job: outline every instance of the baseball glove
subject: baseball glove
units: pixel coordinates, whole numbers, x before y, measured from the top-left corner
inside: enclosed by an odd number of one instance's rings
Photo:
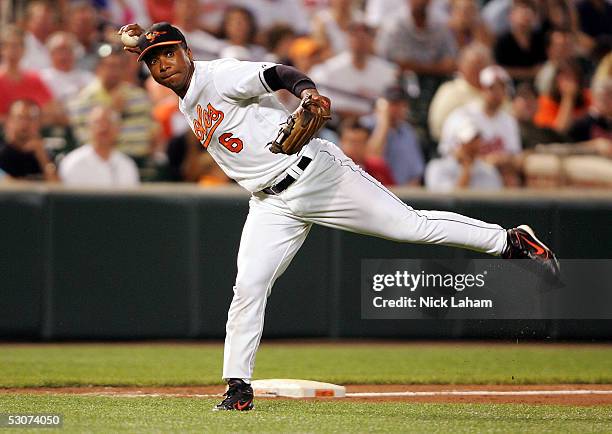
[[[301,100],[299,107],[290,115],[286,123],[282,124],[276,139],[268,144],[272,153],[282,153],[290,155],[298,153],[312,138],[331,117],[330,102],[329,98],[316,94],[309,94]]]

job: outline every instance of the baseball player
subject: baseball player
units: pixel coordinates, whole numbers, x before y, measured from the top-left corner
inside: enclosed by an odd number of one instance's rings
[[[449,212],[416,210],[407,205],[354,163],[333,143],[313,137],[329,116],[331,101],[317,92],[315,84],[305,75],[294,68],[278,64],[221,59],[210,61],[195,61],[182,33],[169,23],[156,23],[146,31],[136,24],[125,25],[118,33],[140,37],[127,50],[138,54],[138,61],[144,61],[157,82],[173,90],[179,97],[179,106],[197,138],[227,175],[251,193],[248,216],[242,233],[237,262],[238,269],[226,329],[223,375],[228,384],[224,399],[214,410],[249,410],[253,408],[253,391],[250,385],[256,355],[263,329],[266,302],[275,281],[286,269],[304,241],[312,225],[316,224],[403,242],[439,244],[465,248],[507,258],[531,258],[547,276],[557,276],[559,272],[557,261],[552,251],[538,240],[528,225],[506,230],[499,226]],[[300,106],[291,116],[274,96],[274,91],[284,88],[303,100]]]

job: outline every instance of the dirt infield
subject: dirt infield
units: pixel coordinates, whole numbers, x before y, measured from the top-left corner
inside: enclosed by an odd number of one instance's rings
[[[319,399],[330,400],[340,399],[364,402],[415,402],[438,403],[501,403],[584,406],[612,406],[612,384],[601,385],[581,384],[557,385],[347,385],[347,398],[315,398]],[[221,395],[224,390],[223,386],[193,386],[189,387],[71,387],[45,388],[0,388],[0,394],[77,394],[87,396],[135,397],[158,396],[193,398],[207,398]],[[264,399],[288,399],[286,398],[260,398]]]

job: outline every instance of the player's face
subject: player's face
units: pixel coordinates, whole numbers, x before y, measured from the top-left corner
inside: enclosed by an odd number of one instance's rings
[[[192,55],[189,49],[185,50],[179,44],[160,47],[152,51],[145,61],[155,81],[164,86],[167,87],[180,94],[182,90],[187,88],[191,75]]]

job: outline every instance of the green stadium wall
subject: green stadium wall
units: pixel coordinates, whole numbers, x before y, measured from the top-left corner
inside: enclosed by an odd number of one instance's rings
[[[0,188],[0,338],[47,340],[90,339],[223,338],[227,309],[231,300],[241,228],[248,212],[248,195],[234,187],[211,191],[185,186],[152,186],[133,191],[79,191],[42,186],[12,186]],[[501,338],[546,339],[609,339],[612,334],[612,320],[362,320],[360,309],[360,268],[362,258],[437,258],[482,257],[477,253],[444,247],[402,244],[315,226],[287,272],[277,281],[267,306],[265,337]],[[413,208],[451,210],[509,227],[528,222],[564,258],[609,258],[612,235],[612,192],[506,192],[495,195],[470,193],[435,195],[418,190],[401,190],[396,193]]]

